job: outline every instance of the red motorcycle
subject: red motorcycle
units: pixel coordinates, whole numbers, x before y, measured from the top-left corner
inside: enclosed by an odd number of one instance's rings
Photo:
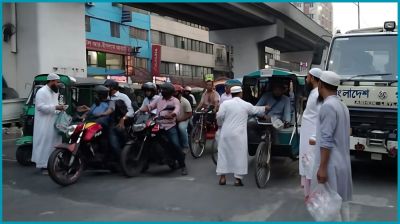
[[[100,169],[108,169],[112,171],[115,171],[119,161],[116,155],[110,149],[108,138],[103,128],[100,124],[93,122],[85,122],[85,121],[77,125],[73,125],[68,128],[67,137],[70,142],[57,145],[49,158],[48,163],[49,175],[53,181],[60,185],[65,186],[73,184],[78,181],[85,168]]]

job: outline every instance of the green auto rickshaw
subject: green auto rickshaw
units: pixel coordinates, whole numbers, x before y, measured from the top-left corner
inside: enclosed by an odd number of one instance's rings
[[[66,112],[73,118],[73,122],[78,120],[78,114],[76,110],[78,106],[85,105],[89,106],[93,104],[94,100],[94,87],[103,84],[105,80],[104,79],[86,78],[77,78],[65,75],[59,74],[60,78],[60,84],[59,92],[65,104],[69,106]],[[22,137],[19,138],[16,143],[17,147],[16,154],[16,158],[19,164],[25,166],[34,165],[31,161],[33,136],[34,117],[35,111],[35,105],[34,101],[36,93],[39,89],[47,83],[47,74],[40,74],[35,77],[33,83],[31,92],[23,109],[23,113],[21,117],[22,131]],[[121,84],[120,87],[120,91],[128,95],[132,99],[133,89],[132,91],[129,85]]]

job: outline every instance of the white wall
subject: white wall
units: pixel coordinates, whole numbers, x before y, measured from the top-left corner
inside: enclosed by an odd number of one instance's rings
[[[208,31],[189,26],[186,25],[181,23],[169,20],[159,16],[151,15],[151,29],[167,33],[184,37],[188,38],[205,42],[209,42],[209,38]]]
[[[214,67],[215,65],[214,59],[214,55],[197,52],[176,48],[165,46],[161,46],[161,61],[164,61],[178,63],[184,64],[201,66],[208,67]]]
[[[16,62],[16,54],[11,52],[12,48],[11,47],[12,42],[11,40],[8,42],[2,42],[2,63],[3,67],[2,74],[6,81],[9,87],[12,88],[16,89],[17,82],[16,75],[17,71]],[[11,15],[11,5],[14,3],[4,3],[3,6],[3,24],[6,24],[12,22]],[[16,35],[15,33],[14,36]]]
[[[37,74],[55,72],[78,77],[86,77],[86,56],[85,9],[84,3],[16,3],[17,19],[16,30],[17,28],[17,53],[11,53],[10,48],[10,44],[3,42],[2,60],[3,64],[3,69],[2,73],[10,86],[16,89],[21,97],[27,97],[30,91],[33,79]],[[3,25],[9,17],[10,9],[9,4],[4,4],[3,13]],[[54,66],[59,70],[53,70]]]
[[[58,68],[55,72],[78,77],[86,77],[87,72],[86,69],[87,65],[86,60],[86,43],[85,20],[85,7],[83,3],[38,3],[38,22],[39,26],[38,32],[40,37],[38,42],[40,52],[39,57],[40,63],[39,72],[46,73],[53,71],[54,67]]]

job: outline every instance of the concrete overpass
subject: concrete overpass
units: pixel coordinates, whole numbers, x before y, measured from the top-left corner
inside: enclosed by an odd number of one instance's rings
[[[281,53],[281,60],[296,62],[308,62],[308,64],[321,64],[323,49],[330,44],[326,39],[332,35],[295,7],[289,3],[122,3],[124,4],[156,13],[160,15],[167,16],[205,26],[210,29],[210,41],[216,43],[228,44],[233,46],[234,52],[234,70],[235,76],[240,76],[254,70],[265,67],[265,46],[279,50]]]

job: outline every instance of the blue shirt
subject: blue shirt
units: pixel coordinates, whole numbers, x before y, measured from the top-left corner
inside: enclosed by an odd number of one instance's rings
[[[93,104],[90,109],[89,114],[99,114],[104,112],[108,109],[109,105],[108,102],[101,102],[97,107],[96,104]]]
[[[268,105],[273,108],[266,113],[266,114],[270,116],[275,116],[282,120],[283,121],[290,122],[291,120],[291,115],[290,98],[284,95],[277,101],[273,96],[271,92],[265,92],[261,97],[256,106],[264,106]]]

